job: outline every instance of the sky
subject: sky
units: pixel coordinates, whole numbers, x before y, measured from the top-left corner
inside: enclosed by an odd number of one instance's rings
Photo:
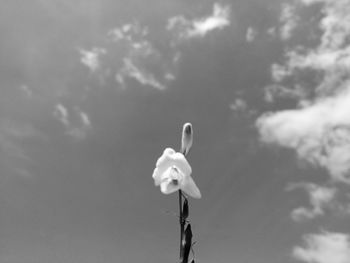
[[[192,168],[192,176],[202,193],[202,199],[189,199],[196,263],[349,263],[350,256],[350,2],[346,0],[216,0],[99,0],[34,0],[30,1],[2,0],[0,12],[0,263],[49,263],[174,262],[178,260],[179,227],[177,194],[165,195],[154,184],[152,175],[156,162],[166,147],[180,149],[182,124],[192,122],[194,132],[193,146],[187,158]]]

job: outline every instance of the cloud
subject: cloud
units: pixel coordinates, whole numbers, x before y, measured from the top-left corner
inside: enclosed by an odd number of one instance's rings
[[[182,40],[194,38],[199,38],[203,37],[208,33],[214,30],[220,30],[231,24],[230,23],[230,9],[228,6],[224,6],[217,3],[215,3],[213,7],[213,13],[209,16],[201,18],[197,18],[192,20],[187,19],[183,16],[177,16],[173,17],[168,20],[167,29],[171,31],[174,31],[178,40]]]
[[[281,7],[282,9],[280,19],[280,23],[281,21],[282,25],[279,30],[280,32],[280,36],[282,40],[288,40],[292,35],[293,30],[297,27],[299,18],[296,14],[294,6],[290,4],[284,3]]]
[[[323,73],[324,77],[318,88],[318,92],[324,93],[336,89],[339,85],[339,80],[350,79],[350,49],[347,44],[347,40],[350,36],[350,2],[346,0],[330,1],[323,0],[313,1],[300,0],[301,3],[308,5],[318,2],[323,3],[322,12],[323,16],[319,22],[319,27],[322,32],[319,45],[315,48],[298,47],[287,51],[286,55],[287,61],[284,66],[279,66],[278,71],[284,74],[279,74],[281,80],[287,76],[294,75],[303,70],[308,69]]]
[[[125,24],[120,27],[115,28],[109,31],[108,35],[115,41],[113,42],[118,42],[122,40],[125,40],[129,42],[136,42],[136,43],[140,40],[141,40],[148,35],[149,31],[147,27],[143,27],[137,22],[133,22],[135,23],[129,23]]]
[[[321,10],[312,22],[308,21],[308,26],[312,27],[314,22],[318,23],[317,31],[312,31],[318,39],[306,39],[306,45],[302,45],[304,39],[298,39],[298,45],[293,47],[289,42],[284,55],[285,62],[273,63],[271,67],[271,76],[273,83],[265,88],[265,102],[274,103],[278,97],[296,99],[296,108],[292,109],[281,108],[272,112],[265,112],[256,120],[256,125],[263,143],[292,149],[300,159],[308,161],[313,166],[325,169],[328,173],[328,177],[324,183],[300,183],[288,185],[287,190],[303,189],[307,193],[309,200],[309,205],[296,207],[291,213],[291,217],[296,221],[310,220],[323,215],[334,214],[349,215],[349,199],[346,195],[350,182],[350,68],[350,49],[347,42],[350,37],[350,2],[346,0],[333,1],[321,0],[300,0],[294,2],[293,6],[289,4],[282,5],[280,36],[282,40],[288,40],[292,35],[301,20],[298,11],[314,3],[318,3]],[[309,263],[345,263],[350,262],[350,235],[342,233],[321,232],[323,233],[304,235],[304,246],[296,246],[293,250],[294,259]],[[273,106],[283,107],[282,103]],[[319,181],[324,179],[320,176]],[[302,10],[306,12],[311,10]]]
[[[267,113],[261,116],[257,121],[257,126],[263,142],[275,144],[288,148],[295,149],[299,157],[305,159],[314,164],[326,168],[330,173],[333,180],[350,183],[350,178],[348,175],[350,168],[350,87],[346,90],[332,97],[318,99],[301,108],[292,110],[288,110],[272,113]]]
[[[323,232],[319,234],[310,234],[304,236],[304,247],[295,247],[293,250],[293,257],[301,261],[309,263],[346,263],[350,262],[350,236],[346,234],[342,233]]]
[[[279,82],[289,76],[300,82],[306,70],[324,73],[322,78],[318,78],[319,82],[314,91],[315,98],[308,101],[304,99],[308,93],[298,82],[294,88],[265,88],[265,97],[272,102],[278,93],[290,96],[295,92],[295,97],[300,96],[298,109],[283,110],[272,113],[264,113],[256,122],[263,142],[275,144],[296,150],[298,157],[307,160],[314,165],[326,168],[329,172],[333,181],[350,183],[350,121],[348,117],[350,113],[350,79],[349,68],[350,48],[346,45],[346,41],[350,36],[350,1],[319,1],[324,3],[322,10],[324,16],[319,21],[321,30],[320,43],[314,48],[308,48],[300,46],[290,49],[286,54],[286,64],[272,64],[272,76],[274,81]],[[316,1],[306,1],[305,4],[310,4]]]
[[[250,27],[249,27],[246,32],[246,41],[249,42],[253,42],[255,39],[258,33],[254,28]]]
[[[69,115],[68,109],[61,104],[57,104],[55,107],[54,112],[54,117],[55,117],[64,125],[66,134],[71,136],[77,139],[82,139],[86,138],[87,134],[88,131],[92,129],[91,121],[90,120],[88,115],[77,107],[75,107],[73,113],[75,117],[74,119],[70,114]]]
[[[39,140],[45,140],[48,138],[38,130],[30,123],[22,121],[18,121],[13,119],[2,118],[0,122],[0,161],[1,165],[8,168],[15,173],[19,175],[25,175],[27,176],[31,174],[26,167],[33,162],[32,158],[30,156],[27,152],[23,142],[34,139]]]
[[[86,127],[91,127],[91,122],[88,116],[85,112],[79,111],[80,121],[81,119],[82,124]]]
[[[148,73],[146,69],[139,68],[133,64],[133,62],[129,59],[124,59],[123,62],[123,66],[120,71],[117,77],[118,82],[121,84],[125,83],[124,79],[126,76],[132,78],[136,79],[138,82],[144,85],[148,85],[153,87],[159,90],[164,90],[165,86],[156,80],[156,79],[153,74],[149,72]]]
[[[85,50],[81,51],[84,59],[84,63],[95,73],[99,80],[101,85],[104,85],[108,79],[112,78],[121,88],[126,88],[129,84],[129,79],[133,79],[143,86],[149,86],[159,90],[165,90],[168,84],[176,79],[176,67],[177,63],[174,59],[178,53],[171,49],[166,52],[157,49],[151,40],[149,40],[149,30],[147,26],[143,26],[136,21],[122,25],[109,30],[107,34],[106,43],[98,48],[94,48],[88,52]]]
[[[273,85],[266,86],[264,89],[264,97],[265,101],[269,103],[273,103],[278,98],[285,98],[301,100],[299,99],[305,99],[307,94],[305,90],[303,89],[298,85],[292,88],[288,88],[285,86],[277,84],[271,84]]]
[[[291,73],[291,71],[286,67],[276,63],[273,63],[271,66],[271,76],[273,80],[273,81],[277,82],[281,82],[285,77],[290,75]]]
[[[97,71],[100,67],[100,56],[106,54],[106,50],[102,48],[96,48],[96,47],[89,50],[80,49],[79,51],[81,55],[81,63],[89,68],[91,72],[93,72]]]
[[[62,104],[58,104],[55,106],[54,115],[61,123],[62,123],[66,126],[69,126],[68,115],[68,111]]]
[[[294,209],[291,214],[292,219],[296,221],[302,221],[310,219],[313,219],[318,216],[324,215],[325,211],[324,212],[325,208],[332,207],[333,202],[335,202],[335,198],[337,191],[337,189],[333,187],[326,187],[311,183],[299,183],[295,184],[290,184],[287,188],[288,192],[297,189],[302,189],[306,191],[308,195],[310,200],[311,208],[301,207]]]
[[[246,111],[248,106],[246,102],[246,101],[242,100],[244,99],[236,98],[234,102],[230,104],[230,109],[236,112],[239,112]]]
[[[27,98],[32,98],[33,96],[33,91],[26,85],[22,85],[18,88],[20,88],[21,92],[23,92],[23,93],[26,97]]]

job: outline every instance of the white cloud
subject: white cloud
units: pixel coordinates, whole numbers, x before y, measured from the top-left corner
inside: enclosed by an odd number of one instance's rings
[[[292,35],[293,30],[297,27],[299,18],[296,14],[294,5],[289,4],[285,3],[281,5],[282,10],[280,20],[282,22],[282,26],[280,28],[280,36],[282,40],[288,40]]]
[[[242,100],[244,99],[237,98],[234,102],[230,104],[230,109],[236,112],[246,111],[248,106],[246,102],[246,101]]]
[[[288,88],[284,86],[276,84],[271,84],[273,85],[266,86],[264,89],[264,98],[266,102],[271,103],[275,102],[276,98],[281,98],[300,99],[304,99],[307,95],[305,90],[299,86],[297,85],[293,88]]]
[[[125,24],[120,27],[115,28],[109,31],[108,36],[110,37],[116,42],[123,40],[125,40],[129,42],[132,42],[141,40],[148,35],[149,31],[147,27],[145,27],[141,26],[138,22],[133,22],[135,23],[131,23]]]
[[[68,116],[68,112],[66,108],[61,104],[57,104],[55,107],[54,114],[55,117],[62,123],[66,126],[69,126]]]
[[[290,50],[286,53],[287,61],[285,65],[279,68],[287,74],[280,75],[281,79],[285,76],[296,74],[300,71],[306,69],[314,70],[324,73],[323,83],[320,84],[317,91],[322,93],[337,89],[339,85],[339,79],[350,79],[350,49],[346,42],[350,36],[350,2],[346,0],[328,1],[324,0],[312,1],[300,0],[300,2],[307,5],[318,2],[323,3],[322,11],[323,17],[320,19],[319,26],[322,31],[319,45],[315,48],[308,48],[300,47]]]
[[[81,55],[81,63],[88,67],[91,71],[91,72],[95,72],[96,71],[101,67],[100,62],[100,56],[106,54],[106,50],[102,48],[94,48],[90,50],[88,50],[80,49],[79,51]]]
[[[350,48],[346,45],[346,41],[350,36],[350,1],[338,0],[340,1],[319,1],[324,3],[322,11],[323,16],[320,20],[320,26],[321,30],[320,43],[316,48],[306,48],[301,46],[287,51],[287,60],[284,65],[272,64],[272,76],[275,82],[280,82],[287,76],[295,77],[295,80],[299,80],[300,73],[305,74],[306,70],[324,73],[324,77],[319,79],[319,83],[315,89],[316,98],[311,101],[306,101],[304,96],[300,96],[299,108],[292,110],[283,110],[278,112],[265,114],[258,119],[257,123],[263,142],[272,143],[296,150],[299,157],[319,166],[326,168],[329,172],[333,181],[341,181],[350,183],[350,120],[348,116],[350,116]],[[304,90],[296,84],[296,88],[286,90],[297,90],[302,95]],[[316,1],[306,1],[305,5]],[[267,95],[271,95],[268,89]]]
[[[275,144],[289,148],[295,149],[299,157],[307,160],[316,165],[324,167],[329,171],[333,180],[350,183],[349,172],[350,168],[350,86],[346,91],[339,93],[332,97],[319,99],[301,108],[293,110],[286,110],[274,113],[266,113],[257,120],[257,125],[263,142]]]
[[[117,83],[119,87],[124,88],[128,86],[130,78],[137,80],[142,85],[152,87],[159,90],[165,90],[168,84],[176,79],[176,69],[177,63],[174,59],[178,54],[172,50],[166,53],[156,48],[149,39],[149,31],[148,27],[140,25],[136,20],[135,22],[125,24],[110,30],[107,34],[107,45],[102,48],[96,48],[89,52],[84,51],[85,64],[88,64],[92,71],[96,72],[102,86],[105,84],[107,79],[111,77]],[[108,53],[108,56],[99,56]]]
[[[310,234],[304,236],[304,247],[295,247],[293,250],[293,256],[298,260],[309,263],[350,263],[350,239],[349,235],[342,233],[323,232],[320,234]]]
[[[54,116],[64,125],[66,134],[71,136],[77,139],[82,139],[86,138],[88,131],[92,129],[91,121],[90,120],[88,115],[77,107],[76,106],[73,113],[74,115],[73,117],[69,114],[68,109],[61,104],[56,104],[54,112]]]
[[[306,191],[308,195],[310,200],[311,208],[301,207],[294,209],[291,214],[293,220],[298,221],[303,221],[307,219],[312,219],[325,213],[325,208],[331,208],[335,199],[336,193],[337,193],[337,189],[333,187],[327,187],[318,185],[311,183],[299,183],[297,184],[290,184],[287,188],[288,192],[289,191],[301,188]]]
[[[213,7],[213,13],[207,17],[190,20],[182,16],[177,16],[173,17],[168,20],[167,29],[170,30],[174,30],[179,40],[194,38],[204,37],[208,33],[214,30],[218,29],[222,29],[230,24],[230,9],[228,6],[224,6],[217,3],[215,3]]]
[[[88,116],[85,112],[80,111],[79,113],[80,119],[82,123],[85,127],[91,127],[91,122]]]
[[[253,28],[251,27],[249,27],[246,32],[246,41],[248,42],[252,42],[254,41],[256,37],[258,32]]]
[[[272,79],[276,82],[281,82],[285,77],[290,75],[291,74],[290,70],[286,67],[276,63],[273,63],[271,66],[271,75]]]
[[[125,83],[124,78],[126,77],[125,76],[136,79],[138,82],[144,85],[148,85],[153,87],[159,90],[164,90],[165,86],[158,82],[154,76],[149,72],[148,72],[144,69],[138,67],[134,65],[132,61],[129,59],[124,59],[124,64],[120,72],[117,76],[119,82],[121,83]]]
[[[301,19],[298,13],[305,6],[318,2],[321,10],[308,26],[313,26],[313,22],[319,22],[317,30],[313,31],[320,40],[315,44],[315,40],[306,39],[307,46],[302,45],[302,39],[298,39],[298,45],[294,47],[287,46],[284,63],[273,64],[271,68],[271,74],[274,85],[265,89],[265,101],[274,102],[276,97],[295,96],[298,102],[296,109],[284,109],[262,114],[257,120],[256,124],[260,134],[261,142],[288,148],[294,150],[300,159],[306,160],[314,166],[323,168],[328,171],[329,177],[322,185],[311,183],[300,183],[293,186],[289,186],[288,190],[299,188],[304,189],[308,195],[310,205],[296,207],[291,214],[292,218],[297,221],[312,219],[322,215],[335,214],[349,214],[349,199],[344,195],[350,183],[350,50],[348,43],[350,36],[350,1],[346,0],[331,1],[325,0],[300,0],[293,3],[293,7],[289,4],[284,5],[280,21],[282,25],[279,32],[282,39],[289,39]],[[350,263],[350,238],[348,234],[324,232],[320,234],[304,235],[305,245],[294,247],[293,254],[295,259],[309,263]],[[319,181],[324,180],[320,176]]]

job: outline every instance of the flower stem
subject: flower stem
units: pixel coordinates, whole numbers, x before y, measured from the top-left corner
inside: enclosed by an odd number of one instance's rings
[[[185,221],[183,219],[182,202],[182,192],[183,191],[179,190],[179,208],[180,214],[179,218],[180,228],[180,262],[182,262],[183,254],[183,246],[182,242],[183,242],[184,229],[184,225]]]

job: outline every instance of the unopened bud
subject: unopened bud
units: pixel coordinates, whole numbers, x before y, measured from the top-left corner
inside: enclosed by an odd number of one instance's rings
[[[185,156],[187,155],[189,151],[192,146],[193,140],[193,131],[192,124],[190,123],[185,123],[183,127],[182,136],[181,147],[181,151]]]

